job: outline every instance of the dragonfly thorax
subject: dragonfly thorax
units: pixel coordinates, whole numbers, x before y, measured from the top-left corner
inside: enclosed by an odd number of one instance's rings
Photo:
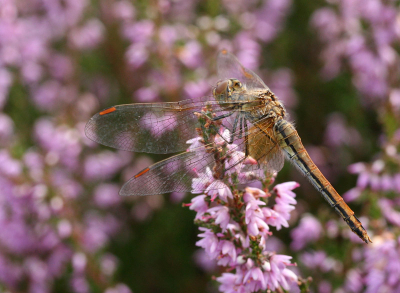
[[[253,122],[262,119],[269,119],[275,121],[286,117],[286,111],[283,105],[273,93],[269,90],[265,91],[254,92],[251,96],[250,102],[244,104],[241,108],[243,112],[246,112],[247,119]]]

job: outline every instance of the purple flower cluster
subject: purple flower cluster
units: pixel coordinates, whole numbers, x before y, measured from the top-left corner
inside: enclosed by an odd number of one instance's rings
[[[336,10],[332,7],[319,9],[313,14],[312,23],[317,30],[324,45],[322,56],[325,66],[323,71],[325,75],[331,78],[337,76],[343,68],[342,64],[348,64],[352,75],[353,83],[360,93],[363,101],[377,105],[382,121],[394,118],[396,130],[386,129],[387,136],[381,139],[382,154],[379,156],[387,159],[380,158],[371,164],[357,163],[349,167],[349,171],[359,175],[356,187],[348,191],[345,195],[345,199],[350,201],[355,199],[368,187],[375,192],[400,192],[400,175],[392,171],[396,169],[387,166],[395,162],[399,170],[398,149],[400,142],[400,124],[399,117],[395,114],[399,104],[398,85],[396,81],[400,71],[400,54],[397,50],[400,38],[400,30],[398,24],[398,6],[392,1],[382,1],[378,0],[349,2],[340,0],[335,2]],[[336,128],[328,127],[326,137],[340,139],[344,144],[356,143],[359,138],[358,133],[351,128],[340,127],[340,120],[332,125]],[[331,140],[331,144],[338,143]],[[351,135],[351,140],[347,139]]]
[[[399,73],[399,54],[395,48],[399,43],[400,31],[398,23],[396,2],[373,0],[365,2],[360,0],[352,1],[339,0],[335,2],[337,6],[337,11],[332,8],[322,8],[313,14],[312,24],[318,29],[321,39],[325,44],[322,56],[325,63],[324,74],[330,78],[339,74],[344,59],[349,64],[353,77],[354,84],[364,97],[384,99],[390,95],[396,95],[395,83],[391,82],[391,76]],[[392,99],[397,100],[397,96]]]
[[[304,248],[307,244],[312,243],[316,241],[320,238],[322,231],[322,226],[318,219],[309,214],[307,214],[302,217],[299,224],[296,228],[291,231],[291,236],[293,240],[291,244],[291,248],[296,251],[296,250],[300,250]]]
[[[400,53],[398,49],[400,44],[399,9],[398,4],[393,1],[372,0],[368,1],[352,1],[338,0],[329,2],[328,6],[314,12],[311,22],[316,29],[322,42],[323,50],[321,56],[324,63],[323,73],[325,77],[332,78],[346,71],[350,72],[353,84],[358,91],[362,103],[377,112],[378,120],[382,127],[382,134],[377,142],[372,142],[380,147],[380,151],[370,163],[356,163],[349,166],[349,172],[358,175],[356,186],[342,195],[347,202],[355,200],[362,203],[363,210],[371,221],[368,226],[373,230],[373,244],[359,248],[352,247],[353,264],[346,269],[347,275],[345,285],[337,292],[398,292],[400,288],[398,282],[398,264],[400,260],[397,228],[400,224],[400,215],[398,211],[400,187],[400,162],[399,150],[400,144],[399,87],[398,78],[400,71]],[[340,144],[350,145],[355,143],[361,146],[359,134],[351,127],[347,127],[335,115],[328,128],[326,135],[328,144],[336,147]],[[374,211],[381,214],[382,219],[371,220]],[[332,233],[327,230],[328,234],[337,234],[337,225],[330,225]]]
[[[187,4],[164,1],[158,5],[148,7],[148,14],[155,18],[163,18],[163,22],[159,23],[146,19],[139,19],[135,8],[130,2],[122,0],[115,3],[111,14],[120,24],[121,33],[129,43],[125,58],[130,70],[143,71],[146,63],[150,60],[157,60],[157,66],[147,71],[142,80],[142,86],[134,86],[134,101],[149,102],[158,101],[164,97],[175,101],[178,92],[185,98],[197,99],[209,93],[210,85],[217,81],[213,75],[215,66],[215,52],[223,48],[235,53],[245,66],[254,69],[260,65],[262,57],[262,46],[273,41],[282,28],[291,6],[291,1],[264,0],[259,3],[255,1],[247,2],[242,0],[233,2],[227,1],[222,1],[223,6],[227,13],[212,17],[204,15],[196,16],[194,12],[196,1],[187,1]],[[268,82],[289,107],[293,107],[296,102],[296,96],[292,88],[292,73],[287,69],[283,68],[271,73]],[[169,73],[164,75],[160,73],[160,69]],[[191,20],[194,25],[187,25]],[[207,64],[207,60],[213,61]]]
[[[105,251],[111,238],[119,232],[123,226],[124,213],[118,193],[118,185],[109,182],[131,159],[130,154],[105,151],[90,155],[86,149],[95,147],[83,137],[84,123],[98,106],[95,95],[89,91],[90,86],[81,81],[75,57],[85,51],[95,50],[104,39],[104,27],[97,17],[84,18],[88,7],[88,1],[37,1],[22,3],[12,0],[5,0],[0,2],[0,110],[17,97],[8,95],[13,87],[25,91],[19,102],[27,106],[19,113],[0,113],[0,162],[0,223],[2,228],[0,234],[0,283],[10,291],[39,292],[52,292],[56,281],[63,278],[68,284],[67,291],[80,292],[94,292],[91,283],[95,283],[99,290],[110,292],[131,292],[126,286],[112,281],[118,264],[117,258]],[[39,112],[33,120],[17,128],[14,121],[24,121],[35,112]],[[59,43],[65,43],[64,51],[55,49]],[[26,145],[26,140],[32,141],[34,145]],[[30,137],[24,137],[25,132],[31,133]],[[102,180],[102,185],[95,186]],[[112,209],[120,211],[115,214]]]
[[[283,227],[288,227],[288,221],[296,203],[295,194],[291,191],[300,185],[295,182],[289,182],[276,185],[270,194],[258,188],[247,187],[243,193],[235,188],[225,185],[222,181],[214,179],[212,171],[207,169],[209,181],[204,181],[205,175],[193,180],[193,185],[197,187],[193,192],[202,194],[193,198],[190,205],[190,209],[196,211],[196,222],[200,227],[200,239],[196,244],[203,248],[210,259],[216,260],[218,265],[226,268],[226,272],[216,279],[221,283],[219,288],[221,292],[256,292],[260,290],[269,290],[297,288],[298,276],[287,267],[292,265],[290,256],[277,254],[269,249],[266,241],[272,235],[271,226],[279,230]],[[271,200],[272,193],[276,195],[274,203],[270,207],[266,204]],[[241,168],[234,168],[239,178],[241,175]],[[233,151],[230,156],[242,156],[239,152]],[[188,142],[193,144],[199,140],[195,139]],[[220,189],[212,189],[217,183]],[[243,162],[240,166],[245,166],[247,162]],[[229,159],[226,164],[229,168]],[[269,184],[273,182],[272,177]],[[199,181],[203,183],[200,187]]]
[[[349,172],[354,174],[358,174],[358,177],[356,186],[345,193],[344,197],[347,201],[351,201],[359,197],[363,191],[368,189],[374,192],[381,192],[386,193],[391,192],[400,193],[400,173],[390,174],[386,172],[385,167],[385,161],[381,160],[376,160],[370,165],[363,163],[356,163],[349,166]]]
[[[351,292],[353,293],[366,292],[370,293],[375,292],[398,292],[400,289],[399,263],[400,255],[400,239],[395,239],[392,233],[385,233],[374,238],[374,244],[365,249],[363,252],[362,258],[364,258],[364,262],[356,269],[352,269],[348,274],[343,288],[338,292]],[[352,258],[358,258],[357,256]]]

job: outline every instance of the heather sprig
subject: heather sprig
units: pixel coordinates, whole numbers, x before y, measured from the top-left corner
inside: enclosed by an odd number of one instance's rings
[[[295,182],[287,182],[273,186],[276,174],[268,175],[263,174],[258,179],[262,181],[263,185],[262,189],[248,186],[243,190],[239,188],[237,179],[249,174],[240,174],[245,171],[246,164],[255,164],[254,159],[248,158],[236,168],[234,172],[226,172],[222,178],[218,172],[222,163],[224,169],[230,169],[230,162],[229,157],[238,155],[234,145],[227,144],[226,139],[231,135],[221,127],[221,122],[210,120],[213,116],[209,109],[205,108],[199,116],[201,126],[198,130],[200,137],[188,142],[192,144],[204,143],[206,149],[218,147],[220,155],[215,155],[215,166],[213,170],[207,169],[208,176],[200,176],[194,179],[196,189],[193,193],[203,193],[191,199],[190,209],[196,211],[195,222],[201,231],[199,235],[200,239],[196,244],[204,249],[209,258],[215,260],[218,265],[225,268],[225,272],[216,279],[220,284],[220,292],[256,292],[260,290],[286,290],[298,288],[299,277],[287,267],[295,265],[291,260],[290,256],[278,254],[270,250],[266,244],[267,239],[273,234],[272,227],[279,231],[283,226],[287,228],[291,212],[296,204],[295,195],[292,190],[300,185]],[[203,181],[202,188],[198,188],[199,180]],[[218,182],[219,189],[212,188]],[[208,178],[208,183],[203,179]]]

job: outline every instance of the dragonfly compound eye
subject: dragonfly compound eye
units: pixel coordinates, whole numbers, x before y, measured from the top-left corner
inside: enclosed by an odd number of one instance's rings
[[[218,100],[222,100],[229,96],[230,94],[230,80],[224,80],[219,82],[218,82],[216,86],[213,91],[214,95],[214,97]]]

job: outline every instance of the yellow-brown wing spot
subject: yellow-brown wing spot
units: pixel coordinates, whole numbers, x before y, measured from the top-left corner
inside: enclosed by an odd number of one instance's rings
[[[275,134],[273,130],[273,125],[271,121],[267,119],[261,122],[258,122],[250,129],[248,137],[248,147],[249,155],[260,163],[267,171],[271,171],[276,172],[280,171],[283,166],[284,161],[282,153],[280,148],[276,140]]]
[[[226,49],[224,49],[220,52],[225,55],[229,53],[228,52]]]
[[[111,107],[111,108],[105,110],[99,113],[99,115],[103,115],[111,113],[115,111],[116,109],[115,107]]]
[[[253,75],[249,73],[246,69],[242,67],[241,69],[242,73],[245,77],[249,79],[254,77],[253,76]]]
[[[133,177],[136,178],[137,178],[141,176],[150,170],[151,169],[147,168],[145,169]]]

